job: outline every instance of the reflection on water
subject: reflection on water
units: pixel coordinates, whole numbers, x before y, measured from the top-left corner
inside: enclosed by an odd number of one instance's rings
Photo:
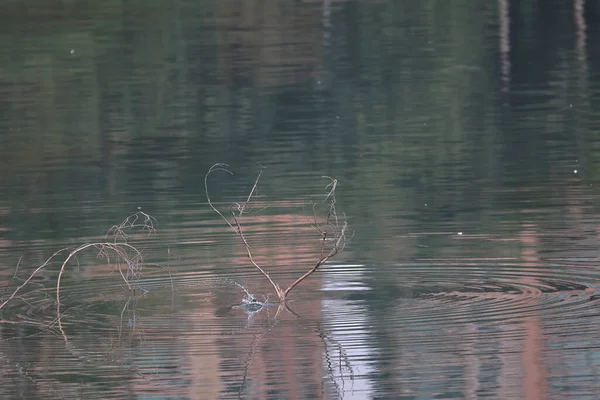
[[[513,261],[470,258],[384,265],[331,263],[298,290],[286,310],[268,301],[270,287],[248,267],[241,248],[221,260],[219,269],[190,267],[187,263],[204,257],[201,247],[184,256],[189,243],[170,251],[183,256],[168,260],[171,278],[161,267],[153,270],[149,264],[138,284],[145,289],[129,295],[119,277],[109,272],[89,274],[88,268],[103,268],[88,262],[71,275],[63,291],[63,314],[57,322],[51,280],[39,282],[3,310],[2,377],[13,386],[3,386],[3,395],[91,398],[117,398],[129,390],[141,397],[162,393],[185,398],[355,398],[415,396],[453,398],[473,398],[484,395],[507,398],[533,398],[563,389],[552,387],[556,375],[577,389],[597,393],[595,380],[579,384],[582,375],[592,375],[598,363],[584,355],[597,345],[600,298],[597,269],[589,259],[562,257],[550,259],[539,257],[545,237],[533,223],[523,226]],[[262,238],[262,252],[275,254],[288,247],[290,238],[307,246],[312,239],[294,224],[268,231],[279,219],[263,216],[263,223],[253,223],[256,232],[248,231],[249,237]],[[285,267],[285,259],[274,258],[284,268],[275,274],[279,280],[291,279],[297,272]],[[386,284],[372,280],[382,273],[389,275]],[[210,245],[228,252],[223,243]],[[269,233],[278,232],[279,239],[269,238]]]
[[[123,264],[125,276],[92,247],[76,255],[61,279],[61,313],[58,319],[55,285],[63,258],[47,265],[0,312],[0,398],[269,398],[491,398],[507,399],[600,398],[599,366],[598,173],[599,86],[598,4],[585,0],[537,2],[425,1],[244,1],[106,2],[98,3],[25,1],[3,1],[0,12],[0,281],[2,301],[57,249],[106,240],[105,230],[140,209],[158,218],[156,234],[127,237],[140,251],[146,263]],[[312,203],[323,200],[324,175],[338,178],[338,203],[355,233],[348,248],[292,292],[288,308],[278,306],[270,285],[248,263],[244,246],[206,204],[202,177],[217,161],[231,163],[235,176],[215,177],[213,198],[222,210],[245,199],[261,166],[266,168],[244,228],[255,258],[284,287],[319,260],[320,236],[312,226]]]

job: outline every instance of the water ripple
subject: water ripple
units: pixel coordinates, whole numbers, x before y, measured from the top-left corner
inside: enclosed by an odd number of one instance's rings
[[[328,269],[328,278],[323,289],[334,298],[340,297],[349,302],[364,302],[377,305],[376,312],[393,314],[394,324],[429,329],[433,326],[454,326],[467,323],[505,323],[529,317],[548,318],[548,325],[561,324],[565,319],[586,320],[577,317],[600,315],[598,308],[600,292],[597,282],[598,273],[594,267],[573,269],[566,265],[525,266],[518,264],[449,263],[431,264],[420,263],[397,265],[386,268],[392,278],[383,281],[373,273],[372,283],[368,286],[355,277],[369,275],[368,267],[340,266]]]

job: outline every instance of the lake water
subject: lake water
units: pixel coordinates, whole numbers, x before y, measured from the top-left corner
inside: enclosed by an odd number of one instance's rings
[[[583,399],[600,399],[600,6],[587,0],[520,1],[501,0],[263,1],[204,0],[83,2],[79,1],[5,0],[0,8],[0,398],[5,399]],[[336,179],[336,212],[349,223],[346,247],[291,292],[286,306],[278,306],[276,292],[249,260],[243,242],[208,205],[204,185],[205,174],[214,163],[228,163],[233,175],[217,170],[207,180],[212,201],[225,216],[243,207],[261,170],[257,188],[239,220],[254,259],[283,288],[316,264],[326,243],[314,225],[327,216],[328,177]],[[81,249],[63,266],[69,252],[89,243],[105,243]],[[113,228],[125,220],[122,234]]]

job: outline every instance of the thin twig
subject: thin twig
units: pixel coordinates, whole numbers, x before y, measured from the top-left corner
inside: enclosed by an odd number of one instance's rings
[[[246,206],[250,201],[256,189],[261,176],[263,172],[263,170],[261,170],[256,179],[251,191],[248,196],[246,202],[244,202],[240,210],[239,209],[239,213],[238,217],[241,217],[243,212],[244,212]]]
[[[0,304],[0,310],[11,300],[16,296],[19,291],[29,283],[38,272],[44,268],[58,255],[63,252],[68,251],[67,247],[57,251],[50,257],[41,265],[35,269],[23,283],[17,287],[9,297],[9,298],[4,301]]]
[[[205,191],[208,204],[229,226],[240,238],[245,247],[248,258],[252,265],[260,271],[268,280],[275,290],[281,301],[283,293],[279,286],[272,280],[268,273],[264,270],[254,261],[250,246],[245,237],[243,231],[239,218],[243,213],[246,206],[249,202],[257,186],[261,173],[256,180],[252,189],[245,203],[238,207],[239,212],[237,216],[234,211],[230,208],[235,226],[214,206],[210,198],[208,188],[208,178],[211,173],[215,171],[224,171],[232,175],[234,174],[228,169],[228,164],[219,163],[213,165],[209,170],[205,176]]]
[[[321,250],[319,259],[315,265],[308,271],[296,280],[284,291],[283,296],[285,300],[290,291],[311,275],[321,266],[334,256],[345,247],[346,240],[346,232],[349,227],[344,215],[344,224],[340,230],[339,223],[335,205],[336,201],[335,195],[335,191],[337,187],[337,180],[326,176],[323,177],[331,180],[325,189],[330,189],[324,200],[329,202],[329,209],[324,227],[319,225],[316,215],[316,205],[313,206],[314,224],[315,228],[322,234],[321,243]],[[325,247],[328,240],[334,241],[333,246],[325,256]],[[326,227],[331,228],[331,239],[329,237]]]
[[[9,281],[4,288],[0,297],[0,298],[4,298],[6,291],[11,285],[13,281],[16,277],[18,272],[19,266],[23,257],[24,256],[20,256],[18,261],[14,272],[12,276]]]

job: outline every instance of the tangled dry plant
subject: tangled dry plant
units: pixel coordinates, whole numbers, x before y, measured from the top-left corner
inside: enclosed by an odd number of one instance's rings
[[[326,176],[322,177],[329,180],[329,184],[326,186],[327,192],[324,202],[329,206],[326,217],[320,221],[317,215],[317,204],[313,204],[313,224],[320,237],[320,253],[316,262],[309,270],[298,278],[284,290],[273,280],[268,272],[255,262],[251,248],[245,236],[241,219],[256,190],[263,171],[259,173],[249,194],[245,201],[241,203],[234,203],[229,210],[232,216],[231,220],[215,207],[210,197],[208,187],[208,178],[214,171],[223,171],[233,176],[228,164],[218,163],[212,166],[205,176],[205,190],[208,204],[227,224],[237,235],[245,246],[246,253],[250,263],[264,275],[273,287],[281,304],[285,304],[287,297],[292,290],[343,249],[347,243],[348,224],[345,215],[338,216],[336,209],[336,199],[335,194],[337,186],[337,180]]]
[[[130,236],[127,232],[134,231],[140,231],[149,235],[155,231],[156,221],[152,216],[141,211],[129,216],[118,225],[113,226],[107,233],[103,242],[84,243],[75,249],[64,248],[57,251],[48,258],[43,264],[38,267],[5,299],[0,302],[0,311],[8,303],[17,296],[22,289],[29,284],[38,273],[52,264],[57,257],[62,254],[68,254],[61,264],[55,287],[56,297],[56,308],[57,316],[60,322],[61,298],[61,279],[70,261],[77,258],[78,254],[89,248],[95,248],[98,252],[98,256],[105,258],[108,263],[113,265],[121,276],[128,289],[133,291],[136,287],[142,289],[137,283],[144,265],[141,251],[127,242]]]

